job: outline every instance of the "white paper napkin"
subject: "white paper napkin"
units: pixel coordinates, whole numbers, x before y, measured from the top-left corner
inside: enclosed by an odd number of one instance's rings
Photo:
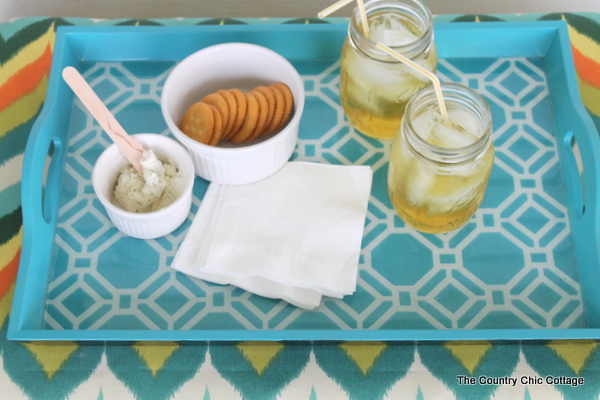
[[[173,268],[194,277],[221,284],[232,284],[262,296],[282,299],[302,308],[311,309],[319,305],[322,295],[339,298],[355,292],[359,256],[372,179],[372,169],[367,166],[343,166],[291,161],[269,178],[252,184],[231,186],[215,184],[210,185],[185,239],[182,243],[172,264]]]

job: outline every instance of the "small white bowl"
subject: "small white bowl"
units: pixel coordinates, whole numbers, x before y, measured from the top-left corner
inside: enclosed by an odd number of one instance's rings
[[[171,132],[189,151],[193,159],[197,175],[209,181],[229,185],[250,183],[266,178],[280,169],[290,158],[296,145],[300,121],[304,107],[304,87],[301,77],[292,65],[283,57],[274,51],[257,45],[242,43],[226,43],[205,48],[192,54],[180,62],[169,75],[164,85],[161,97],[161,107],[164,118]],[[244,92],[261,85],[267,86],[281,81],[289,86],[294,98],[293,114],[287,125],[280,131],[257,139],[249,143],[233,144],[222,140],[218,146],[209,146],[198,142],[185,135],[178,127],[187,109],[207,95],[222,89],[236,88]]]
[[[95,192],[115,227],[125,235],[140,239],[152,239],[167,235],[179,227],[186,219],[190,211],[192,199],[192,190],[195,177],[193,162],[186,149],[173,139],[157,134],[136,134],[135,137],[148,149],[152,149],[158,158],[163,161],[169,161],[180,169],[185,183],[183,191],[175,202],[160,210],[146,213],[136,213],[126,211],[114,204],[114,189],[120,169],[129,164],[129,163],[114,143],[104,150],[94,165],[92,176],[92,182]]]

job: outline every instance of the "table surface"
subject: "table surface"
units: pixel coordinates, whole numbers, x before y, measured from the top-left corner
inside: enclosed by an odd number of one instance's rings
[[[6,332],[19,261],[23,231],[20,196],[23,153],[30,130],[43,105],[46,93],[56,27],[62,25],[180,25],[234,23],[265,23],[265,20],[212,20],[195,19],[133,20],[112,20],[25,18],[0,25],[0,384],[0,399],[183,399],[192,398],[215,399],[436,399],[504,399],[596,399],[600,397],[600,348],[597,341],[577,340],[538,342],[467,342],[409,343],[375,342],[299,342],[101,343],[92,345],[73,342],[47,343],[19,343],[6,340]],[[567,19],[581,96],[596,125],[600,130],[600,15],[588,13],[573,14],[543,14],[484,16],[440,16],[435,19],[440,22],[457,21]],[[267,22],[286,23],[318,22],[313,20],[276,19]]]

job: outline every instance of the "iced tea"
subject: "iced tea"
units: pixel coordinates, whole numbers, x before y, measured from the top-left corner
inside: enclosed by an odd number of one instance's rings
[[[443,91],[449,119],[444,119],[440,114],[433,87],[425,88],[410,101],[399,133],[392,143],[388,176],[388,188],[392,204],[404,222],[418,230],[429,233],[444,233],[464,225],[476,211],[482,202],[494,161],[494,148],[491,138],[491,114],[486,102],[481,96],[464,86],[453,84],[443,84]]]
[[[379,139],[392,139],[400,127],[406,104],[411,96],[429,83],[428,79],[394,59],[375,46],[379,42],[408,57],[428,70],[435,72],[437,64],[437,55],[433,39],[433,31],[432,18],[428,8],[418,0],[374,0],[365,3],[370,29],[370,37],[365,36],[360,23],[360,15],[356,12],[350,23],[349,34],[341,52],[340,85],[340,100],[347,117],[356,129],[368,136]]]

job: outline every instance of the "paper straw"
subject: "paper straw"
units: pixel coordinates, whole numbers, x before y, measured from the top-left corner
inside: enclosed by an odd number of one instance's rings
[[[432,83],[434,87],[438,101],[441,114],[446,119],[448,119],[448,116],[444,100],[440,82],[438,77],[433,73],[425,69],[408,58],[396,52],[389,47],[381,43],[377,43],[377,46],[388,53],[393,57],[402,62],[406,64],[427,77]]]
[[[349,4],[355,0],[341,0],[319,12],[317,15],[321,19],[326,17],[338,10]],[[370,36],[370,31],[369,27],[366,13],[364,5],[363,0],[357,0],[359,10],[361,14],[361,22],[365,36],[368,37]]]
[[[317,14],[320,19],[324,18],[337,11],[347,5],[353,2],[355,0],[341,0],[326,8]]]
[[[370,36],[370,31],[369,27],[366,13],[364,5],[363,0],[357,0],[359,10],[361,14],[361,20],[363,28],[364,34],[368,39]]]

